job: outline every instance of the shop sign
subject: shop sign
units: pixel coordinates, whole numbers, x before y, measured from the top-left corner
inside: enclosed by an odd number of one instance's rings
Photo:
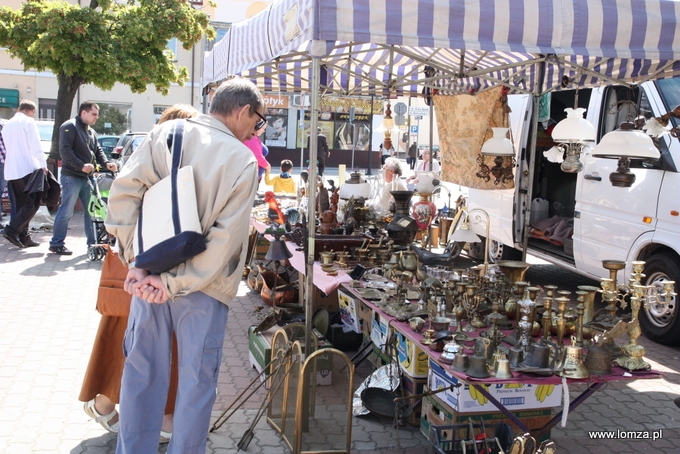
[[[288,96],[275,95],[267,94],[263,94],[264,101],[267,108],[289,108],[289,100]]]
[[[18,108],[19,104],[19,90],[13,89],[0,89],[0,107]]]
[[[353,98],[329,97],[324,97],[320,99],[320,110],[323,111],[339,113],[345,113],[349,114],[350,107],[355,107],[355,114],[365,114],[367,115],[374,114],[378,115],[383,113],[383,100],[373,100],[373,104],[371,107],[371,99]]]
[[[408,108],[409,114],[409,115],[414,116],[429,116],[430,107],[420,107],[412,106]]]

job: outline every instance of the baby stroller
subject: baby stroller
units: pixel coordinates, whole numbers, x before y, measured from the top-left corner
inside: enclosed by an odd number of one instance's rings
[[[107,212],[107,202],[109,193],[112,183],[115,178],[115,174],[107,172],[94,173],[94,175],[90,180],[92,187],[91,195],[88,207],[88,212],[92,220],[95,236],[95,244],[89,247],[88,252],[88,256],[91,261],[97,261],[103,259],[108,250],[104,245],[113,245],[115,239],[109,235],[105,227],[104,222]]]

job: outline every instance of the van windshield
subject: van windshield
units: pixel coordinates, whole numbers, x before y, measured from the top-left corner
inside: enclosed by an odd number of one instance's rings
[[[680,79],[674,78],[670,78],[668,79],[659,79],[656,83],[667,111],[671,111],[676,107],[680,105]],[[678,126],[678,119],[672,118],[673,122],[675,126]]]

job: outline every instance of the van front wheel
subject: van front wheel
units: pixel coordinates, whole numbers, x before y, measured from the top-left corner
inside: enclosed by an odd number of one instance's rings
[[[677,306],[678,302],[677,297],[673,297],[669,304],[647,304],[639,313],[640,325],[645,335],[650,339],[664,345],[680,345],[680,311]],[[644,271],[644,285],[651,285],[657,282],[667,281],[671,280],[680,283],[680,266],[676,258],[669,254],[659,254],[650,258],[646,263]]]

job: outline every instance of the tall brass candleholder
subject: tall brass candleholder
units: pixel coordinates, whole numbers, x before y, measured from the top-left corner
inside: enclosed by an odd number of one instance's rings
[[[553,285],[547,285],[543,287],[546,289],[546,294],[543,299],[544,311],[542,319],[543,325],[543,339],[545,343],[551,341],[551,336],[552,312],[552,306],[554,294],[555,290],[557,290],[557,286]]]
[[[583,336],[583,323],[585,308],[585,300],[588,292],[580,290],[576,291],[578,304],[577,305],[577,311],[578,317],[576,327],[575,344],[579,347],[584,347]]]
[[[581,291],[585,291],[587,294],[585,298],[584,305],[585,305],[584,310],[583,318],[582,337],[585,339],[592,339],[596,331],[591,326],[586,326],[594,317],[595,313],[594,308],[595,296],[600,288],[593,286],[584,285],[576,287]]]
[[[629,343],[620,348],[624,355],[614,360],[615,363],[624,368],[629,370],[650,369],[651,365],[642,358],[647,350],[636,342],[641,333],[638,317],[640,308],[643,304],[643,300],[645,295],[646,287],[641,285],[634,285],[632,294],[630,298],[632,315],[628,332],[629,336]]]
[[[469,323],[462,330],[468,332],[475,331],[480,328],[486,327],[486,324],[479,318],[479,306],[481,302],[481,297],[477,293],[478,286],[474,285],[467,285],[465,294],[463,296],[463,305],[468,313]]]
[[[558,297],[554,299],[557,306],[557,344],[560,349],[563,345],[563,341],[566,330],[566,320],[565,315],[566,309],[569,299],[565,297]]]

